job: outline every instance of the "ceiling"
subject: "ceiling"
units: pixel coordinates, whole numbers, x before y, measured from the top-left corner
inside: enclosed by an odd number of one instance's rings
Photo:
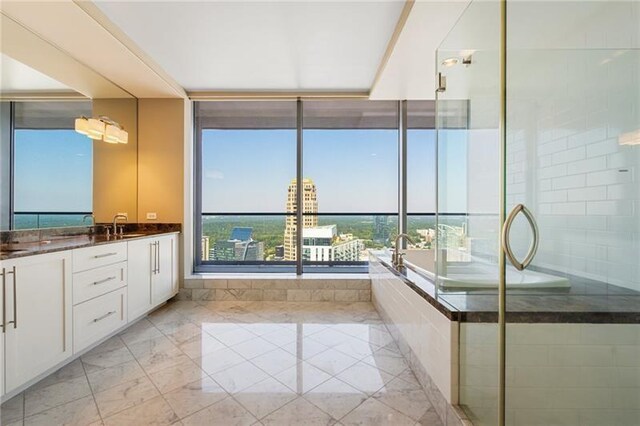
[[[0,54],[0,92],[5,93],[12,93],[24,91],[53,92],[58,92],[75,93],[71,88],[36,70],[4,54]]]
[[[106,16],[188,91],[207,90],[230,91],[368,91],[374,80],[377,70],[404,6],[404,1],[334,2],[318,1],[284,2],[121,2],[100,1],[96,3]]]

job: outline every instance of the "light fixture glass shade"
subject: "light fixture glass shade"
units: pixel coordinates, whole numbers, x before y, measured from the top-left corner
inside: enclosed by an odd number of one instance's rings
[[[128,142],[128,133],[126,130],[122,129],[120,129],[120,133],[119,142],[123,144],[127,144]]]
[[[111,124],[107,124],[105,130],[104,136],[103,138],[104,142],[116,144],[120,142],[120,129],[116,126]]]
[[[75,118],[75,131],[79,133],[84,135],[88,135],[89,133],[89,125],[88,121],[85,117]]]
[[[90,138],[98,140],[102,138],[105,132],[105,123],[98,119],[92,118],[88,120],[88,135]]]
[[[640,145],[640,129],[637,130],[625,133],[619,135],[618,140],[620,145],[626,145],[630,146],[635,145]]]

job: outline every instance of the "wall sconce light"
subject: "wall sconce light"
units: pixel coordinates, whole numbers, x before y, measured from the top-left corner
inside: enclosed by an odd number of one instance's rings
[[[80,117],[75,120],[75,131],[88,137],[95,140],[102,140],[108,143],[116,144],[120,143],[124,144],[128,143],[128,132],[124,130],[120,124],[104,116],[97,118],[92,118]]]

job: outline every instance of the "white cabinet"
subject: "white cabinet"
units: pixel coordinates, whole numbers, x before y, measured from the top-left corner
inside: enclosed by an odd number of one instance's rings
[[[8,393],[67,359],[72,353],[72,280],[71,251],[64,251],[3,261],[2,266],[5,272],[5,331],[4,335],[5,355],[5,391]]]
[[[73,250],[73,273],[95,268],[120,262],[127,260],[127,242],[120,242],[118,243],[112,243],[77,249]]]
[[[44,374],[70,360],[74,354],[80,354],[88,348],[111,335],[166,301],[178,292],[178,236],[174,234],[156,236],[40,255],[27,256],[0,262],[2,285],[0,293],[0,324],[4,324],[0,337],[0,396],[11,397]]]
[[[126,288],[121,288],[74,306],[74,317],[73,321],[74,327],[74,352],[79,352],[127,324],[127,314],[126,299],[127,295]]]
[[[152,306],[151,279],[152,271],[152,260],[155,260],[155,240],[149,239],[142,239],[128,242],[128,284],[127,288],[128,294],[128,315],[129,321],[135,320],[150,310]]]
[[[128,249],[129,256],[128,265],[128,307],[129,321],[136,319],[170,298],[178,292],[177,250],[177,235],[166,235],[162,236],[130,241]]]
[[[157,238],[155,246],[155,258],[156,256],[155,270],[151,278],[152,295],[153,304],[156,305],[162,303],[174,295],[173,264],[173,253],[175,237],[170,235]]]

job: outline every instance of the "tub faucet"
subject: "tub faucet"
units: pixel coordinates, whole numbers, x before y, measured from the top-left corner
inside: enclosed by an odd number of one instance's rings
[[[403,237],[412,244],[416,244],[410,237],[410,236],[404,233],[401,233],[396,236],[395,241],[395,248],[393,252],[392,259],[392,263],[395,268],[399,269],[404,266],[403,261],[403,256],[405,253],[400,252],[400,241]]]

